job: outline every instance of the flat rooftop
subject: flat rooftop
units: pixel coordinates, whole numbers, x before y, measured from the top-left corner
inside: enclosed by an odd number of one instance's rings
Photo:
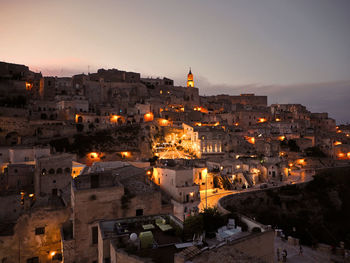
[[[146,170],[129,165],[106,171],[102,171],[80,175],[73,180],[73,187],[77,190],[81,190],[94,188],[98,188],[120,186],[124,186],[131,193],[135,195],[140,195],[157,191],[160,190],[152,184],[146,180]]]
[[[162,231],[156,224],[156,220],[162,219],[166,220],[166,224],[182,226],[182,223],[176,218],[171,215],[157,215],[153,216],[144,216],[114,220],[102,221],[99,223],[103,240],[104,239],[110,239],[115,248],[124,248],[130,254],[132,254],[144,259],[148,258],[152,260],[152,262],[174,262],[174,254],[179,252],[183,249],[176,249],[175,244],[183,243],[182,242],[181,238],[176,235],[175,227],[168,231]],[[139,237],[140,233],[147,231],[151,231],[153,235],[155,247],[151,248],[143,248],[131,250],[125,247],[125,243],[129,241],[129,237],[133,232]],[[142,227],[145,225],[153,225],[154,228],[146,230]],[[120,230],[120,228],[127,232],[121,234]],[[124,242],[120,241],[124,238]]]

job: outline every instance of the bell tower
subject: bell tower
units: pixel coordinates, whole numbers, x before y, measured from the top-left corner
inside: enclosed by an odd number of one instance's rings
[[[191,67],[190,69],[187,77],[187,87],[194,87],[193,75],[191,71]]]

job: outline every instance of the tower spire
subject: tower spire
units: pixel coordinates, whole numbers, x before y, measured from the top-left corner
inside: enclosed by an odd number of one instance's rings
[[[187,78],[187,87],[194,87],[194,84],[193,75],[191,71],[191,67],[190,66],[189,72]]]

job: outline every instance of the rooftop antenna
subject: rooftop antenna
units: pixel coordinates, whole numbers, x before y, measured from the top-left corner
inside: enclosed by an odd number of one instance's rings
[[[90,65],[88,65],[88,74],[90,74]]]

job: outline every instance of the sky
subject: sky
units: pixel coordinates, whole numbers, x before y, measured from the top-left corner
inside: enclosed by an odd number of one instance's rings
[[[313,111],[327,112],[339,122],[350,122],[350,5],[350,0],[146,0],[10,0],[0,0],[0,61],[16,63],[28,65],[33,71],[40,71],[45,75],[69,76],[79,73],[95,72],[99,68],[116,68],[128,71],[140,72],[143,77],[168,77],[174,79],[176,85],[185,85],[186,77],[190,66],[194,75],[195,83],[202,95],[252,93],[269,96],[269,103],[302,103]]]

